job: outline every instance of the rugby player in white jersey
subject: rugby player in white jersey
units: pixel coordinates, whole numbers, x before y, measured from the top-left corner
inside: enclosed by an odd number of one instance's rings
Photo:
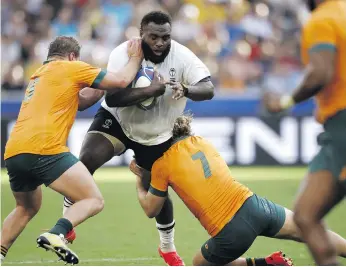
[[[114,156],[120,155],[128,149],[133,149],[136,161],[142,172],[142,178],[148,189],[150,184],[150,172],[153,164],[171,145],[173,125],[175,121],[184,111],[186,104],[187,98],[196,101],[211,100],[214,95],[214,87],[210,79],[210,73],[208,69],[198,57],[186,47],[171,39],[171,19],[169,15],[159,11],[154,11],[145,15],[141,21],[140,32],[144,57],[141,67],[154,67],[161,76],[171,84],[162,96],[155,97],[151,105],[145,107],[140,103],[154,95],[142,89],[132,90],[127,93],[120,93],[106,96],[92,123],[84,140],[80,154],[80,159],[92,174]],[[171,199],[167,198],[162,210],[156,218],[160,239],[159,253],[168,265],[173,266],[185,265],[177,253],[174,243],[174,228],[173,207]],[[126,42],[121,44],[112,51],[109,60],[107,70],[113,72],[121,70],[129,60],[126,50]],[[73,203],[66,198],[64,202],[65,209]],[[94,104],[98,99],[90,98],[87,102]],[[75,238],[75,232],[71,232],[71,241]]]

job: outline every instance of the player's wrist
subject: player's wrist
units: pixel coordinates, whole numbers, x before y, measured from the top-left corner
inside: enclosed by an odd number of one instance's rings
[[[280,100],[280,104],[281,108],[285,110],[286,109],[288,109],[295,105],[295,100],[294,102],[293,96],[289,95],[284,95],[282,96],[281,96]]]
[[[189,90],[188,85],[186,85],[182,83],[181,83],[183,90],[184,96],[187,96],[189,92]]]

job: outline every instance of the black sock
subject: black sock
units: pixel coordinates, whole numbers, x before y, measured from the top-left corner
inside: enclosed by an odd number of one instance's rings
[[[8,250],[7,248],[1,245],[1,255],[4,257],[6,257]]]
[[[268,266],[267,262],[266,262],[265,258],[246,258],[247,267],[248,266]]]
[[[155,218],[157,223],[164,225],[169,224],[174,221],[173,216],[173,205],[172,200],[168,197],[165,201],[163,206],[160,212]]]
[[[73,227],[72,223],[68,220],[64,218],[62,218],[58,220],[56,224],[49,232],[50,233],[58,235],[63,234],[65,237],[67,233],[73,229]]]

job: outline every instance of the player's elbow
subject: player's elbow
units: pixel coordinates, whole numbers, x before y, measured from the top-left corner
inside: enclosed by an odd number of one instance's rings
[[[213,99],[214,95],[214,89],[215,91],[214,85],[210,82],[206,88],[206,92],[205,97],[206,95],[206,100],[210,100]]]

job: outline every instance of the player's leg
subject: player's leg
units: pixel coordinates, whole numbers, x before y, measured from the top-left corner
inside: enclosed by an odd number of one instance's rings
[[[173,215],[173,204],[169,195],[164,204],[162,209],[159,214],[156,218],[156,226],[159,232],[160,240],[159,254],[165,261],[169,265],[180,265],[184,264],[181,258],[177,255],[176,248],[174,244],[175,223]],[[147,189],[150,187],[151,175],[150,171],[155,161],[162,156],[164,152],[166,152],[171,145],[171,139],[161,144],[152,146],[145,146],[138,143],[133,142],[129,142],[129,147],[135,152],[135,156],[138,167],[140,169],[141,177],[142,178],[144,187]]]
[[[38,159],[32,169],[32,172],[40,184],[44,183],[47,186],[76,202],[74,206],[69,209],[63,217],[59,219],[53,228],[49,232],[41,234],[37,239],[37,242],[40,247],[51,250],[57,254],[60,258],[68,263],[78,263],[78,257],[73,251],[66,246],[64,238],[68,232],[72,230],[74,226],[79,224],[88,218],[98,213],[103,209],[104,203],[103,198],[94,181],[91,175],[84,165],[74,156],[70,152],[53,155],[38,155]]]
[[[324,127],[326,131],[318,136],[318,142],[321,146],[320,152],[316,155],[309,165],[309,172],[302,185],[296,203],[294,213],[294,220],[302,232],[302,236],[309,248],[317,264],[326,265],[337,264],[337,251],[335,246],[335,242],[328,233],[322,221],[323,217],[341,200],[344,193],[342,185],[343,170],[346,168],[346,144],[345,140],[346,128],[346,112],[341,112],[336,115],[325,123]],[[338,245],[338,250],[341,250]]]
[[[286,258],[284,254],[280,251],[272,254],[266,257],[262,258],[261,257],[255,258],[248,258],[240,257],[224,265],[227,266],[292,266],[293,264],[292,260],[288,258]],[[215,264],[206,260],[200,250],[196,254],[193,259],[193,265],[196,266],[207,266],[218,265],[220,264]]]
[[[16,239],[24,229],[28,222],[33,218],[40,208],[42,199],[42,195],[39,183],[36,181],[34,176],[31,171],[39,157],[31,154],[21,154],[10,158],[5,161],[5,164],[8,172],[10,184],[16,203],[16,207],[5,219],[2,226],[1,235],[1,258],[5,257],[8,250],[15,241]]]
[[[42,196],[41,188],[40,186],[35,189],[31,191],[25,192],[13,192],[14,197],[16,201],[16,206],[14,210],[6,217],[2,225],[1,236],[1,258],[5,258],[8,251],[12,245],[21,233],[32,218],[36,215],[39,210],[41,206]]]
[[[322,219],[340,200],[339,190],[332,174],[328,171],[321,171],[313,173],[309,173],[304,181],[295,206],[294,215],[294,220],[300,229],[302,234],[302,238],[307,244],[311,252],[315,259],[317,264],[322,265],[337,265],[337,251],[335,245],[337,245],[340,254],[342,250],[345,257],[345,241],[342,242],[338,236],[329,234],[328,233],[323,223]]]
[[[285,209],[286,213],[286,217],[285,222],[283,226],[280,230],[275,236],[275,238],[290,240],[293,240],[299,242],[304,242],[301,232],[294,220],[294,214],[291,210]],[[329,230],[328,235],[332,243],[335,245],[336,249],[338,255],[342,257],[346,257],[346,240],[335,232]]]
[[[262,234],[269,227],[271,220],[267,210],[265,209],[268,205],[267,201],[255,195],[254,195],[247,200],[233,217],[231,221],[225,225],[219,233],[204,243],[200,250],[195,256],[193,260],[193,265],[219,265],[242,266],[247,266],[256,265],[260,266],[273,265],[278,265],[289,266],[293,264],[290,259],[286,258],[282,252],[276,252],[267,257],[259,258],[240,258],[250,247],[258,235]]]
[[[84,164],[91,174],[94,174],[95,171],[107,162],[114,156],[123,153],[126,149],[125,145],[116,136],[121,132],[121,128],[114,117],[108,111],[101,107],[96,114],[92,123],[83,141],[79,157],[80,161]],[[73,205],[73,201],[65,197],[64,200],[63,211],[63,215],[69,207]]]

